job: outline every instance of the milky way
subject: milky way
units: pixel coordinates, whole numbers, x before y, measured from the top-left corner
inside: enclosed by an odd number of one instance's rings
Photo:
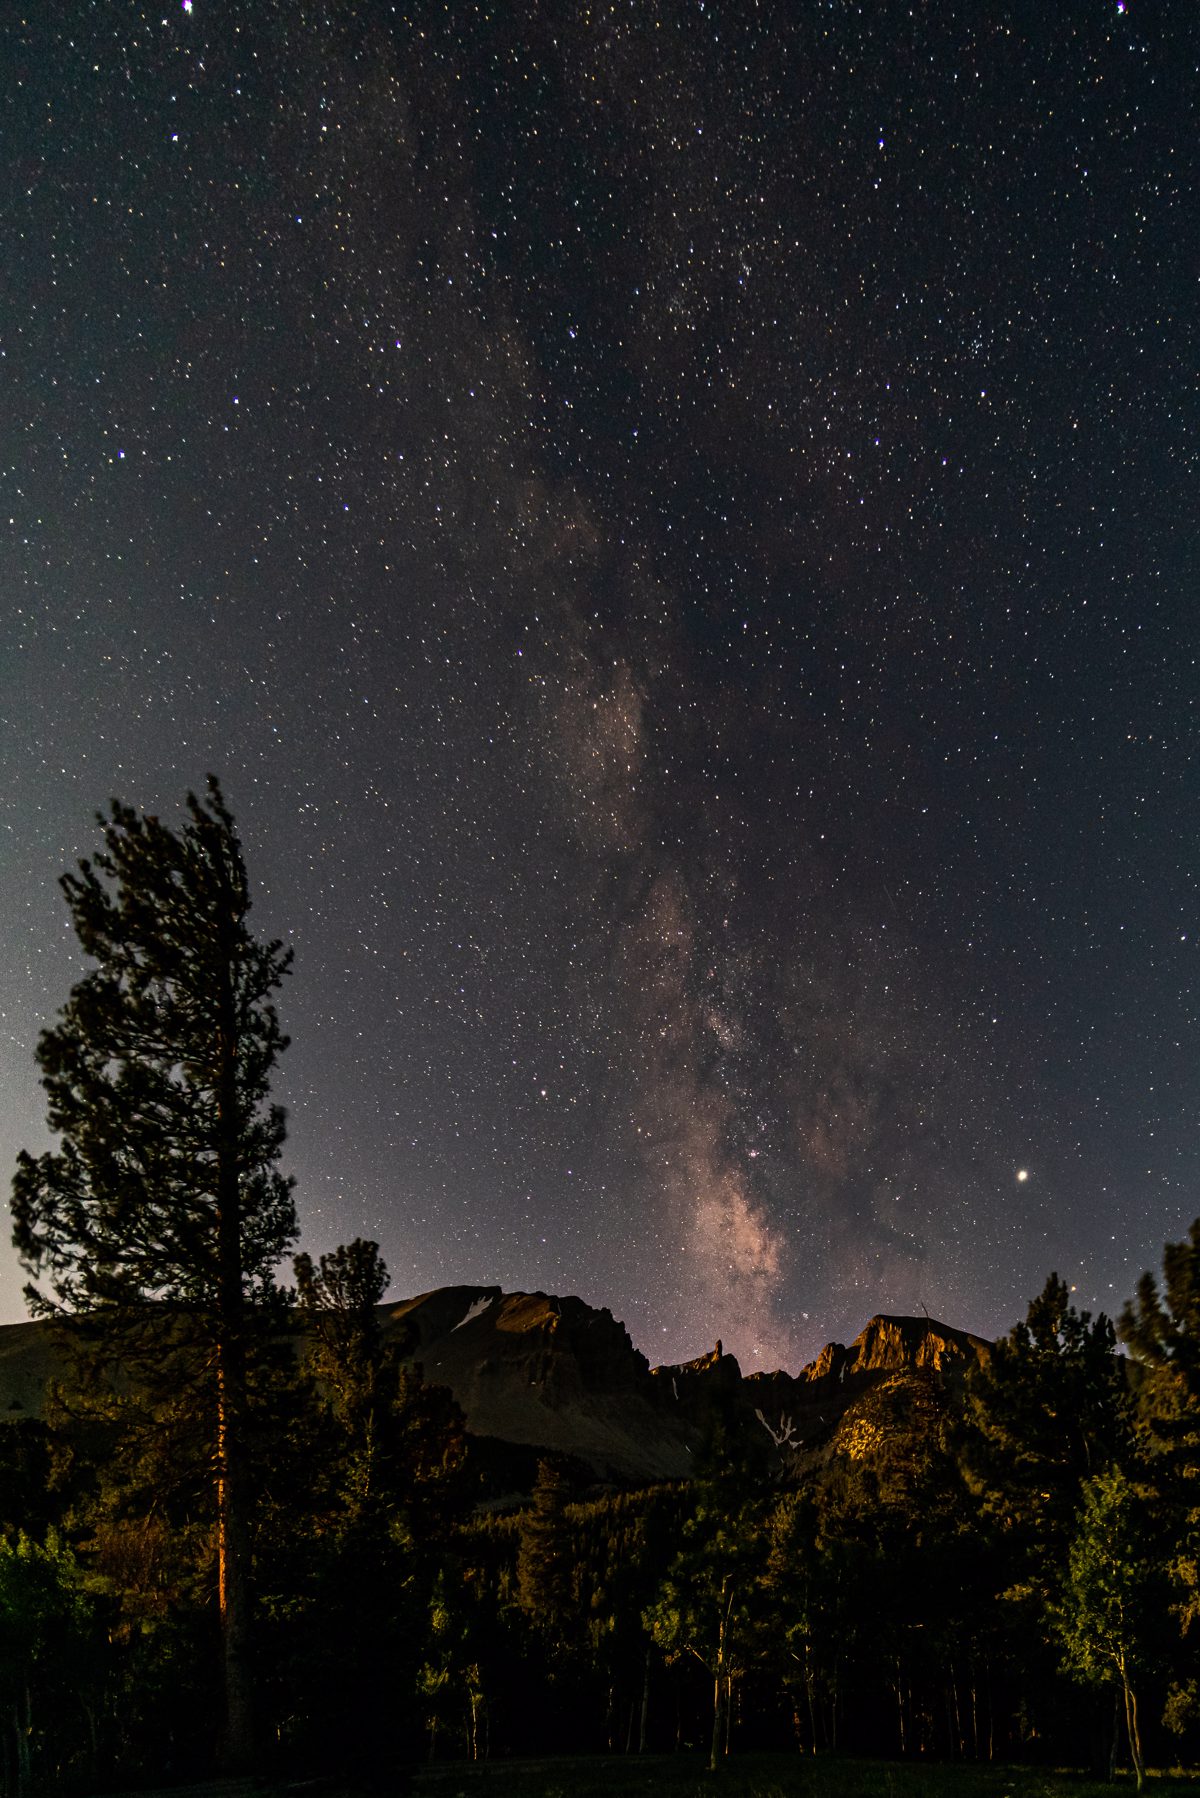
[[[453,1280],[576,1293],[613,1309],[653,1361],[703,1352],[719,1335],[749,1366],[799,1362],[876,1311],[921,1311],[994,1335],[1057,1268],[1089,1306],[1114,1309],[1200,1207],[1196,1004],[1196,19],[1193,7],[716,4],[179,6],[63,2],[5,27],[3,113],[12,146],[0,305],[3,798],[0,1154],[47,1140],[32,1049],[80,969],[54,880],[95,842],[93,814],[112,794],[168,816],[216,770],[241,825],[261,925],[297,951],[283,1010],[293,1041],[278,1076],[307,1248],[377,1237],[399,1296]],[[0,1313],[21,1315],[19,1268],[0,1264]]]

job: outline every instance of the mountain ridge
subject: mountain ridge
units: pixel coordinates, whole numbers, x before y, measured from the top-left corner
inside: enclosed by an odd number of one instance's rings
[[[382,1333],[407,1365],[420,1368],[426,1381],[449,1388],[464,1414],[468,1431],[524,1484],[539,1455],[558,1456],[576,1467],[583,1478],[618,1484],[688,1478],[717,1413],[734,1422],[787,1472],[824,1453],[866,1453],[879,1444],[879,1423],[866,1428],[858,1414],[871,1392],[884,1385],[934,1381],[953,1389],[991,1352],[988,1340],[930,1319],[877,1313],[849,1345],[833,1341],[795,1375],[783,1370],[746,1374],[721,1344],[689,1361],[652,1366],[611,1311],[574,1297],[461,1283],[380,1305]],[[39,1415],[45,1388],[62,1362],[50,1323],[0,1325],[0,1418]]]
[[[652,1367],[608,1309],[541,1292],[505,1294],[499,1286],[443,1288],[380,1308],[385,1330],[428,1380],[450,1387],[473,1435],[573,1455],[602,1479],[687,1478],[715,1409],[721,1406],[765,1434],[778,1454],[793,1456],[826,1442],[858,1400],[883,1380],[933,1377],[954,1386],[992,1350],[988,1340],[930,1319],[876,1313],[850,1345],[833,1342],[799,1372],[744,1373],[719,1340],[713,1350],[689,1361]]]

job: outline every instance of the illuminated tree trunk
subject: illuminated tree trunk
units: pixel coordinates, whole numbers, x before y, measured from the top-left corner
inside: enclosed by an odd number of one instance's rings
[[[1144,1766],[1142,1757],[1136,1699],[1122,1666],[1122,1681],[1126,1727],[1137,1789],[1141,1790],[1144,1783]]]
[[[233,978],[235,942],[223,943],[218,1009],[217,1078],[217,1215],[218,1292],[216,1434],[218,1585],[226,1719],[221,1759],[226,1772],[249,1772],[254,1753],[251,1657],[250,1576],[251,1549],[245,1455],[246,1364],[239,1145],[241,1132],[238,1103],[238,1025]]]
[[[245,1480],[237,1425],[230,1422],[235,1413],[233,1395],[239,1383],[238,1363],[243,1359],[233,1342],[219,1346],[218,1386],[217,1515],[218,1581],[226,1715],[222,1759],[226,1772],[247,1771],[252,1763],[254,1746],[250,1664],[249,1542],[245,1498]]]
[[[713,1718],[709,1765],[709,1772],[715,1772],[717,1767],[721,1741],[722,1678],[719,1669],[714,1676]]]
[[[710,1751],[709,1770],[715,1772],[722,1753],[728,1754],[728,1713],[730,1689],[729,1654],[729,1628],[733,1599],[733,1582],[727,1574],[721,1583],[715,1664],[712,1738]]]

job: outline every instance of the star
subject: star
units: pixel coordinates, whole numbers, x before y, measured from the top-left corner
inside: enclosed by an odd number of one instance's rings
[[[748,0],[696,8],[697,30],[665,34],[656,8],[570,9],[536,80],[523,8],[352,8],[332,34],[319,7],[241,7],[235,56],[218,11],[190,0],[169,81],[152,38],[106,33],[93,0],[27,8],[18,113],[28,181],[5,272],[30,300],[7,347],[0,425],[0,668],[20,750],[3,813],[0,1024],[0,1179],[47,1134],[33,1051],[79,971],[54,883],[96,846],[90,820],[110,795],[168,817],[215,770],[238,820],[262,929],[296,945],[280,1009],[292,1042],[278,1079],[306,1249],[376,1238],[401,1295],[464,1282],[580,1294],[608,1306],[669,1361],[716,1339],[795,1367],[882,1307],[1001,1335],[1045,1283],[1049,1194],[1056,1259],[1125,1294],[1131,1215],[1141,1241],[1172,1241],[1200,1180],[1200,1143],[1185,1099],[1200,1050],[1200,1016],[1173,950],[1191,949],[1196,853],[1177,830],[1192,707],[1186,308],[1172,307],[1186,242],[1177,146],[1191,127],[1189,23],[1164,22],[1117,70],[1090,0],[1062,0],[1053,34],[1012,17],[1010,55],[996,58],[985,9],[865,8],[778,9],[779,75]],[[0,1321],[22,1314],[22,1273],[0,1237]],[[144,146],[167,142],[172,166],[152,181]],[[960,64],[975,71],[969,104],[945,85]],[[567,70],[586,78],[596,104],[569,102]],[[1013,1142],[1038,1150],[1036,1171],[1009,1161]]]

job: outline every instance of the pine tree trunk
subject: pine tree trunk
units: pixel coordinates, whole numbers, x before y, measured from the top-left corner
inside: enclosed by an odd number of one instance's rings
[[[814,1691],[815,1679],[812,1665],[810,1644],[806,1640],[804,1655],[804,1681],[809,1719],[811,1739],[811,1751],[814,1756],[818,1753],[818,1730]]]
[[[904,1704],[900,1661],[897,1656],[894,1688],[896,1696],[898,1711],[898,1736],[900,1757],[904,1758],[907,1749]]]
[[[25,1798],[30,1789],[32,1768],[31,1763],[31,1712],[29,1692],[27,1686],[22,1693],[23,1702],[14,1707],[17,1771],[17,1798]]]
[[[650,1693],[650,1651],[647,1647],[644,1663],[644,1672],[639,1729],[638,1750],[639,1754],[646,1752]]]
[[[249,1772],[253,1758],[248,1572],[249,1554],[245,1488],[236,1397],[245,1381],[241,1344],[225,1340],[218,1344],[218,1581],[226,1714],[222,1759],[223,1770],[228,1773]]]
[[[249,1502],[244,1463],[244,1415],[246,1383],[237,1099],[237,1029],[231,956],[221,962],[221,989],[218,996],[217,1164],[216,1173],[218,1281],[217,1368],[217,1504],[219,1605],[223,1656],[225,1715],[222,1767],[226,1773],[250,1772],[254,1753],[250,1644],[250,1551]]]
[[[719,1669],[714,1677],[713,1714],[712,1731],[708,1769],[711,1773],[717,1770],[721,1736],[721,1702],[722,1690],[721,1677]]]

